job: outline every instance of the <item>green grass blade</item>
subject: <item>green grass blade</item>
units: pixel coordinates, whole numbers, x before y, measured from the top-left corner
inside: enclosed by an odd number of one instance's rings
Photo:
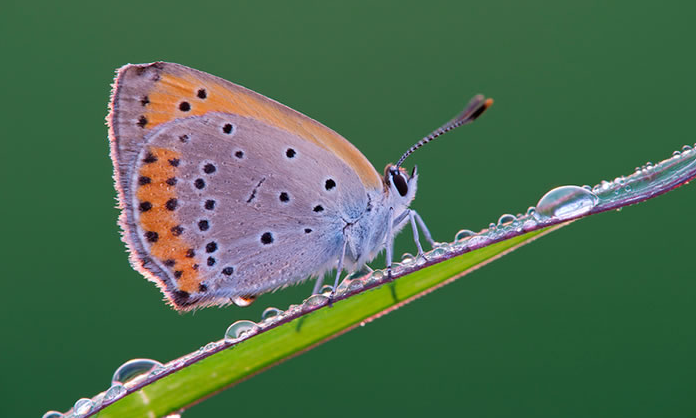
[[[127,384],[127,394],[121,398],[105,400],[101,394],[90,400],[89,411],[79,417],[98,416],[102,418],[161,417],[189,407],[268,368],[341,334],[365,322],[370,321],[438,288],[536,239],[577,219],[641,202],[672,190],[696,178],[696,151],[686,146],[683,152],[657,164],[642,167],[628,177],[618,177],[614,182],[603,182],[593,188],[568,186],[555,189],[544,196],[535,209],[524,215],[504,215],[495,226],[476,234],[439,247],[427,254],[430,260],[424,263],[412,262],[395,268],[394,282],[387,280],[381,272],[345,280],[339,288],[333,306],[327,306],[327,298],[322,295],[314,295],[299,306],[293,305],[274,322],[270,321],[237,338],[215,342],[198,351],[171,362]]]
[[[165,377],[107,407],[99,414],[99,418],[162,416],[198,402],[263,370],[298,354],[376,317],[389,312],[408,302],[458,278],[547,233],[565,224],[532,232],[476,250],[417,271],[384,285],[336,302],[333,306],[317,310],[259,334],[232,347],[220,351],[202,360]]]

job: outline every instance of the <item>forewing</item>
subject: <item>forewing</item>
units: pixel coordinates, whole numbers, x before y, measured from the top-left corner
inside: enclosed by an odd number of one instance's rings
[[[156,127],[178,118],[205,114],[209,112],[222,112],[248,117],[268,125],[293,134],[330,152],[356,172],[367,189],[378,190],[382,187],[381,178],[372,165],[360,151],[336,132],[298,112],[252,91],[225,80],[178,64],[158,62],[150,64],[124,66],[118,73],[112,98],[110,119],[112,139],[117,140],[115,146],[124,154],[139,148],[145,134]],[[127,167],[132,161],[124,161]]]

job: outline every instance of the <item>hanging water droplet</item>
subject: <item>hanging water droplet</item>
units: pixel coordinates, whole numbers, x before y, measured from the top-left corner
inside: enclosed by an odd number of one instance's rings
[[[225,341],[228,341],[238,339],[248,335],[258,330],[258,325],[252,321],[246,320],[239,320],[230,325],[227,329],[224,336]]]
[[[104,396],[104,401],[109,402],[113,401],[122,397],[127,393],[127,389],[123,385],[119,383],[115,383],[107,390]]]
[[[77,418],[86,416],[92,410],[93,406],[93,401],[90,399],[82,398],[75,403],[73,407],[73,415]]]
[[[329,299],[328,296],[321,294],[315,294],[306,299],[304,303],[304,307],[308,308],[312,308],[316,307],[321,306],[327,303]]]
[[[283,311],[277,308],[273,307],[267,307],[263,312],[261,316],[261,317],[263,321],[269,321],[275,319],[280,316],[283,312]]]
[[[588,213],[598,202],[597,196],[583,188],[575,186],[563,186],[551,190],[544,195],[537,204],[537,213],[536,218],[541,219],[556,218],[561,220]]]
[[[406,266],[414,264],[416,260],[415,259],[413,255],[409,253],[404,253],[401,257],[401,263]]]
[[[510,214],[505,214],[501,216],[500,217],[498,221],[497,226],[500,227],[506,224],[513,223],[516,219],[515,215]]]
[[[476,234],[472,231],[467,229],[461,229],[463,230],[459,230],[455,236],[455,241],[461,241],[467,239]]]
[[[231,297],[231,301],[237,306],[242,307],[247,307],[251,305],[255,300],[255,297],[249,297],[233,296],[235,297]]]
[[[124,385],[139,376],[150,372],[154,367],[162,367],[162,364],[154,360],[140,358],[138,359],[133,359],[128,361],[119,367],[114,373],[112,380],[112,385],[119,383]]]
[[[42,418],[63,418],[63,414],[57,411],[49,411],[42,415]]]

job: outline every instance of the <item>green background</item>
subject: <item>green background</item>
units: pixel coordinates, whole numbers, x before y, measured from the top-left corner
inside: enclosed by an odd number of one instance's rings
[[[549,189],[562,184],[591,184],[633,171],[634,166],[668,157],[672,151],[693,142],[696,89],[695,1],[608,1],[308,2],[4,2],[0,8],[2,150],[0,154],[3,301],[0,305],[0,417],[39,416],[48,409],[67,410],[75,400],[106,390],[113,370],[129,358],[146,357],[168,361],[222,336],[226,326],[238,319],[257,319],[265,306],[287,307],[309,295],[311,283],[262,297],[250,308],[208,309],[182,316],[164,305],[157,289],[130,268],[119,234],[104,119],[114,70],[123,64],[164,60],[182,63],[234,81],[291,106],[337,130],[359,147],[380,171],[419,138],[456,113],[475,92],[495,97],[495,106],[476,124],[450,133],[408,160],[420,168],[419,192],[413,207],[421,213],[437,240],[448,240],[461,228],[479,230],[505,212],[522,212]],[[184,418],[223,416],[288,416],[323,417],[452,415],[478,417],[683,417],[696,415],[696,281],[693,273],[696,195],[693,184],[647,203],[580,221],[402,309],[268,371],[185,412]],[[409,233],[399,238],[397,251],[414,251]]]

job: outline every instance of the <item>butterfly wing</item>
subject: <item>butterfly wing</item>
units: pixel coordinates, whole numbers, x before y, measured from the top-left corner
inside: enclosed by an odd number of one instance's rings
[[[169,64],[154,64],[149,66],[128,66],[121,70],[117,79],[110,118],[112,149],[122,210],[121,222],[134,266],[157,283],[174,306],[183,309],[229,303],[230,297],[259,294],[299,281],[334,266],[342,243],[343,218],[357,217],[369,203],[364,178],[332,149],[306,137],[308,130],[291,131],[257,115],[273,115],[282,110],[291,115],[299,114],[247,90],[241,92],[249,96],[235,99],[249,107],[248,97],[254,97],[254,106],[271,108],[256,110],[255,116],[222,106],[235,93],[221,87],[222,80],[175,65],[177,72],[187,70],[199,80],[188,90],[174,91],[171,83],[166,86],[170,91],[163,93],[153,86],[167,79]],[[295,126],[313,126],[311,119],[299,115]],[[180,79],[188,79],[186,73],[178,73]],[[216,83],[206,83],[202,76],[209,78]],[[221,105],[211,105],[217,99]]]
[[[113,135],[120,149],[135,149],[146,132],[159,125],[181,117],[200,115],[214,111],[246,116],[295,135],[331,152],[358,173],[365,188],[378,190],[382,188],[381,178],[369,161],[358,149],[336,132],[314,120],[290,108],[241,86],[211,75],[179,64],[158,62],[152,64],[126,65],[119,70],[115,82],[111,105],[112,112],[109,117]]]

